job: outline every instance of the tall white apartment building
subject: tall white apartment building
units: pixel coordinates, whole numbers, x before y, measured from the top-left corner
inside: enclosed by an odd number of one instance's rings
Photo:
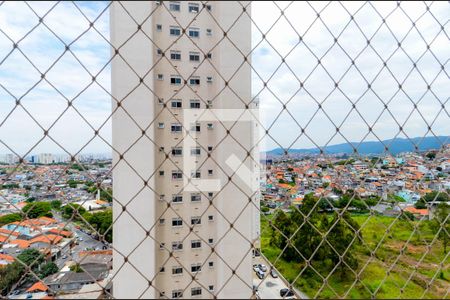
[[[250,11],[249,3],[226,1],[153,1],[149,2],[112,2],[110,13],[112,53],[113,136],[114,244],[114,266],[113,295],[119,298],[250,298],[252,294],[252,248],[258,244],[259,226],[258,212],[259,158],[255,159],[257,125],[249,111],[256,109],[251,96],[251,20],[243,10]]]

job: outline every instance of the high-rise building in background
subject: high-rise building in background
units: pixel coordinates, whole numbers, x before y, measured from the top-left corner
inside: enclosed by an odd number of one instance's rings
[[[171,298],[250,298],[252,294],[252,249],[258,242],[259,230],[258,157],[255,115],[249,112],[258,108],[251,97],[251,20],[243,11],[250,11],[248,3],[218,1],[203,3],[199,1],[154,1],[150,2],[112,2],[110,15],[112,51],[113,138],[114,242],[114,297]]]

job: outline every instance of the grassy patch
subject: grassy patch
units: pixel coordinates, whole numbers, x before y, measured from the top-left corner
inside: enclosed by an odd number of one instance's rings
[[[360,276],[358,281],[356,274],[348,271],[344,278],[339,272],[328,273],[330,268],[326,268],[326,261],[313,265],[314,269],[308,267],[305,271],[305,264],[285,261],[280,255],[282,250],[270,244],[270,239],[273,229],[266,218],[261,217],[261,246],[263,254],[270,260],[289,282],[293,282],[297,288],[311,297],[328,298],[372,298],[418,298],[423,296],[427,298],[443,298],[450,288],[450,257],[444,261],[442,272],[439,271],[439,265],[445,258],[443,251],[442,243],[438,240],[433,241],[434,235],[427,220],[421,222],[396,219],[391,217],[362,215],[354,215],[353,218],[361,225],[364,243],[358,247],[357,254],[359,262],[359,269],[354,271]],[[435,278],[428,289],[426,284]],[[298,277],[299,272],[304,272]],[[326,283],[323,278],[327,278]]]

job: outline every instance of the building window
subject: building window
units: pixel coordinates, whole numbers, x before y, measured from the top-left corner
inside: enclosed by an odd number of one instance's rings
[[[164,123],[163,122],[159,122],[158,124],[158,128],[161,129],[165,128],[164,127]]]
[[[200,85],[200,77],[191,77],[189,81],[190,85]]]
[[[181,218],[173,218],[172,221],[172,226],[175,227],[179,227],[183,225],[183,222]]]
[[[174,100],[172,100],[171,103],[171,107],[174,108],[182,108],[182,100],[178,99]]]
[[[209,285],[208,287],[209,291],[213,292],[214,290],[214,286],[213,285]]]
[[[165,271],[165,267],[161,267],[160,269],[160,273],[164,273]]]
[[[199,5],[195,3],[189,3],[188,5],[188,9],[190,13],[198,13],[199,11]]]
[[[201,248],[201,240],[192,240],[191,243],[191,248],[193,249],[197,249]]]
[[[157,49],[157,55],[162,55],[162,50],[161,49]]]
[[[213,78],[210,76],[209,76],[205,79],[207,79],[207,83],[212,83],[213,82]]]
[[[181,132],[182,130],[182,125],[178,123],[174,123],[172,124],[171,125],[171,132]]]
[[[213,192],[208,192],[208,196],[209,198],[213,198],[213,194],[214,196]]]
[[[163,74],[157,74],[157,80],[163,80],[164,78]]]
[[[165,199],[165,195],[163,194],[161,195],[160,196],[160,201],[164,201]]]
[[[213,124],[212,123],[208,123],[207,125],[207,129],[213,129]]]
[[[158,98],[158,104],[162,105],[163,103],[164,105],[164,99],[162,98]]]
[[[195,288],[191,288],[191,296],[200,296],[202,293],[202,289],[199,287],[193,287]]]
[[[209,238],[208,241],[209,244],[213,244],[214,240],[211,238]]]
[[[175,156],[181,156],[182,154],[182,148],[180,147],[174,147],[176,148],[172,148],[172,155]]]
[[[195,123],[191,124],[191,131],[194,132],[200,132],[201,130],[201,128],[200,123]]]
[[[171,76],[171,82],[169,82],[173,85],[180,85],[182,82],[182,80],[180,76]]]
[[[170,51],[170,59],[173,60],[177,60],[177,61],[181,60],[181,52],[179,51]]]
[[[207,100],[207,104],[208,108],[212,107],[212,100]]]
[[[213,175],[213,170],[208,170],[208,175],[211,175],[209,176]]]
[[[201,171],[199,170],[195,170],[197,171],[192,171],[191,173],[191,177],[195,179],[200,179],[201,177]]]
[[[208,217],[208,221],[213,221],[214,220],[214,216],[213,215],[209,215]]]
[[[209,11],[213,10],[212,9],[212,6],[210,5],[206,5],[206,9]]]
[[[211,53],[207,53],[207,58],[210,59],[212,58],[212,54]]]
[[[212,34],[212,29],[206,29],[206,34],[209,36],[213,35]]]
[[[214,265],[214,264],[211,260],[209,263],[208,261],[208,265],[211,269]]]
[[[201,200],[201,194],[199,193],[192,193],[191,196],[191,202],[200,202]]]
[[[172,179],[174,180],[178,180],[182,179],[182,172],[180,171],[172,171]]]
[[[199,147],[195,147],[191,148],[191,155],[193,156],[197,156],[201,155],[201,148]]]
[[[160,243],[160,250],[163,250],[165,247],[165,243]]]
[[[192,265],[191,266],[191,272],[193,273],[202,271],[201,270],[201,264],[194,264]]]
[[[173,195],[172,198],[172,202],[175,203],[180,203],[184,200],[183,199],[182,195]]]
[[[213,147],[212,146],[208,146],[207,150],[208,148],[208,151],[212,151],[213,149]]]
[[[164,172],[162,169],[160,172],[159,170],[159,175],[162,176],[164,176]]]
[[[156,26],[156,30],[158,31],[162,31],[162,25],[161,24],[157,24]]]
[[[173,36],[179,36],[181,35],[181,31],[180,27],[175,26],[171,26],[169,30],[170,35]]]
[[[201,217],[191,217],[191,225],[200,225],[201,223]]]
[[[200,31],[198,28],[189,28],[188,30],[188,34],[190,37],[197,38],[199,37]]]
[[[172,298],[175,299],[179,299],[183,297],[183,293],[182,290],[176,290],[172,291]]]
[[[190,100],[190,108],[193,109],[200,109],[200,100]]]
[[[181,242],[172,242],[172,250],[174,251],[178,251],[183,250],[183,243]]]
[[[162,225],[166,224],[165,223],[165,219],[164,218],[160,218],[159,220],[159,224]]]
[[[180,2],[171,1],[169,4],[169,9],[172,11],[180,11]]]
[[[192,62],[199,62],[200,60],[200,53],[198,52],[189,52],[189,60]]]
[[[172,274],[175,275],[179,275],[183,273],[183,268],[179,266],[175,266],[177,267],[172,267]]]

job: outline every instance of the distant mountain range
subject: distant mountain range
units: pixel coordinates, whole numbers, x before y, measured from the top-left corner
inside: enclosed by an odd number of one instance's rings
[[[433,137],[418,137],[409,139],[403,138],[396,138],[382,141],[382,143],[378,141],[369,141],[360,143],[356,142],[333,145],[322,148],[325,154],[350,154],[354,153],[353,147],[357,147],[358,153],[363,155],[374,154],[382,154],[385,150],[385,145],[389,148],[388,152],[394,155],[403,152],[423,151],[440,148],[444,145],[450,143],[450,136],[439,136]],[[309,149],[291,149],[287,152],[290,154],[319,154],[321,149],[315,148]],[[269,156],[280,156],[285,154],[283,148],[277,148],[265,153]]]

